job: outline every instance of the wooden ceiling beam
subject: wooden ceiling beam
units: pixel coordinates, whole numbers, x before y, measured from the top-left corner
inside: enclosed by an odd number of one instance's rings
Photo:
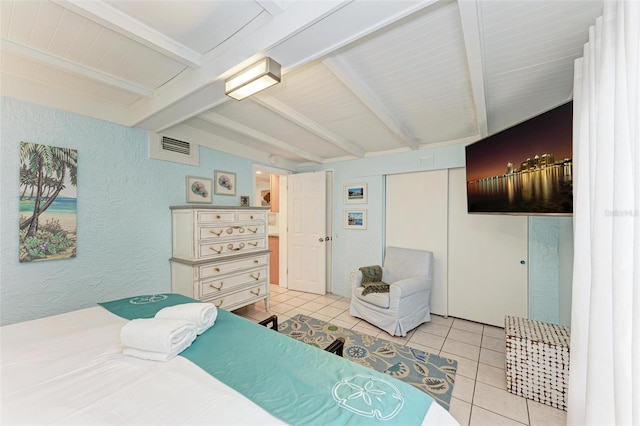
[[[466,50],[467,61],[469,68],[469,73],[476,116],[478,131],[480,138],[484,138],[488,136],[488,131],[484,68],[483,63],[482,36],[479,24],[478,6],[476,1],[458,1],[458,7],[461,20],[461,24]]]
[[[218,114],[212,112],[208,112],[197,116],[199,118],[232,131],[252,138],[267,144],[290,152],[307,160],[317,163],[323,163],[324,160],[320,157],[275,138]]]
[[[113,7],[103,0],[57,0],[57,4],[79,15],[96,22],[124,36],[132,39],[142,44],[191,68],[198,68],[202,66],[202,55],[173,39]]]
[[[112,75],[84,65],[35,49],[25,45],[18,44],[3,38],[1,40],[3,50],[31,60],[45,64],[82,77],[97,81],[104,84],[148,98],[152,98],[154,94],[153,90],[130,81],[119,78]]]
[[[400,138],[402,142],[413,150],[419,149],[419,142],[404,125],[402,125],[399,121],[376,95],[371,88],[366,85],[356,74],[346,62],[337,56],[322,59],[322,63],[369,109],[395,134]]]
[[[358,158],[363,158],[365,153],[363,149],[348,141],[321,125],[274,98],[268,95],[262,95],[258,94],[250,98],[257,103],[275,113],[320,137],[331,144]]]

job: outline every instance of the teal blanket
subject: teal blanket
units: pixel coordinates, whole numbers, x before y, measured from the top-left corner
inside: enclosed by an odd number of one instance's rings
[[[337,425],[350,424],[371,424],[390,421],[394,424],[420,424],[433,401],[428,395],[405,383],[388,376],[273,331],[229,312],[219,309],[215,325],[197,338],[191,346],[180,354],[222,382],[233,388],[276,417],[290,424],[298,425],[307,424]],[[148,302],[144,308],[138,305],[142,314],[148,315],[152,312],[151,305],[158,305],[156,311],[168,305],[195,301],[178,295],[155,295],[167,297],[157,302]],[[133,298],[100,304],[117,315],[130,318],[136,309],[129,306]]]

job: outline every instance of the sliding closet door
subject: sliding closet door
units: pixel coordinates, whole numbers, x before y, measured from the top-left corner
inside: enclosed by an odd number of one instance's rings
[[[434,281],[430,304],[432,314],[447,315],[447,198],[448,176],[447,170],[420,172],[386,176],[386,245],[415,249],[428,250],[434,252]]]
[[[464,168],[450,170],[449,183],[449,314],[455,317],[503,327],[505,314],[527,318],[527,289],[528,277],[527,256],[528,252],[527,243],[528,234],[527,217],[521,216],[468,214],[466,200],[466,174]]]

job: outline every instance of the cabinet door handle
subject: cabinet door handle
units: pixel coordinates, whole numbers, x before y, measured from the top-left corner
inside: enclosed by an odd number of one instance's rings
[[[222,299],[218,302],[220,303],[215,304],[217,303],[213,302],[216,307],[220,307],[223,303],[224,299]]]
[[[257,232],[258,228],[255,228],[251,229],[253,228],[248,228],[249,231],[255,234]]]
[[[259,242],[248,242],[248,244],[254,247],[257,247],[258,243]]]
[[[216,232],[216,231],[212,229],[211,231],[210,229],[210,233],[217,235],[215,236],[220,236],[222,232],[222,230],[221,230],[218,232]]]
[[[237,248],[234,248],[232,243],[230,243],[229,245],[228,243],[227,249],[231,251],[238,251],[244,248],[245,246],[245,244],[244,243],[240,243]]]
[[[213,251],[217,253],[218,254],[220,254],[222,252],[223,248],[222,245],[219,250],[217,250],[212,246],[208,247]]]
[[[260,278],[260,272],[258,272],[257,277],[252,274],[249,275],[254,279],[257,280],[261,279]]]
[[[251,290],[250,289],[250,293],[251,293],[257,296],[260,294],[261,290],[261,288],[257,288],[255,291]]]
[[[214,284],[210,284],[210,288],[211,287],[219,291],[221,290],[223,286],[223,282],[220,282],[219,288],[218,286],[217,288]]]

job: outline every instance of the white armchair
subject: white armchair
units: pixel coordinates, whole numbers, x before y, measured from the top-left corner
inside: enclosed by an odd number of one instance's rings
[[[429,304],[432,285],[432,274],[433,253],[428,251],[416,250],[393,247],[387,247],[383,267],[382,281],[390,285],[389,293],[370,293],[363,296],[362,272],[358,271],[350,273],[352,292],[350,307],[350,315],[363,319],[394,336],[406,336],[407,332],[421,324],[430,321],[430,311]]]

